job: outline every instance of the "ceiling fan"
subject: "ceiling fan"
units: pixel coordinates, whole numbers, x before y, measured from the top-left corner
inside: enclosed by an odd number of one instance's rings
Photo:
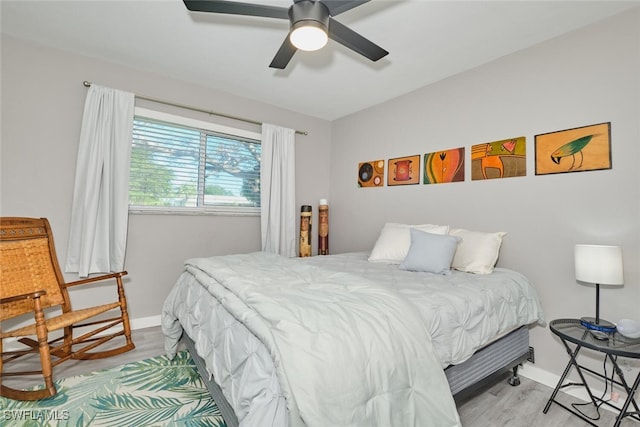
[[[322,48],[329,38],[364,56],[375,62],[390,53],[334,19],[334,16],[366,3],[371,0],[293,0],[293,4],[289,8],[268,5],[224,0],[183,0],[188,10],[192,11],[241,15],[286,19],[290,20],[290,31],[269,66],[273,68],[284,69],[298,49],[305,50],[316,50]]]

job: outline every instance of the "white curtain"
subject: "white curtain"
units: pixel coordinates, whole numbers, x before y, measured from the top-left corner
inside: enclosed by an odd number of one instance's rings
[[[128,221],[128,189],[134,107],[135,98],[133,94],[93,84],[89,89],[86,97],[79,143],[71,217],[71,225],[65,270],[69,272],[78,272],[80,277],[86,277],[90,274],[123,271]]]
[[[296,256],[296,237],[295,228],[296,224],[295,187],[295,131],[269,124],[262,124],[262,150],[260,182],[261,188],[261,224],[262,250],[290,257]]]

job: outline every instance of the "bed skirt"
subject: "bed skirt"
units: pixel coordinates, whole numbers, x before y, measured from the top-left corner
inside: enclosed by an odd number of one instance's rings
[[[445,370],[445,374],[454,397],[464,391],[473,389],[475,385],[479,385],[507,369],[515,368],[529,357],[529,327],[524,325],[479,350],[470,358],[462,364],[449,366]],[[233,409],[224,396],[220,388],[210,376],[207,371],[204,360],[196,353],[194,341],[184,332],[181,339],[187,347],[206,386],[217,405],[228,427],[238,427],[238,421]]]
[[[529,358],[529,327],[525,325],[520,327],[501,338],[475,352],[473,356],[463,363],[458,365],[452,365],[446,368],[445,372],[451,391],[454,396],[474,385],[481,383],[485,379],[506,369],[514,368]]]
[[[207,370],[205,362],[197,353],[194,342],[187,334],[183,332],[181,340],[185,345],[196,365],[198,371],[209,392],[216,403],[220,411],[225,422],[228,427],[237,427],[239,424],[238,420],[232,407],[224,396],[220,387],[213,379]]]

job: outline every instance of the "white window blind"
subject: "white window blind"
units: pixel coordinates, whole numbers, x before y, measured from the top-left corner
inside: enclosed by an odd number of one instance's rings
[[[225,132],[197,127],[203,123],[187,119],[183,120],[164,114],[153,114],[163,119],[138,115],[134,118],[129,192],[130,210],[153,212],[183,212],[188,213],[212,211],[216,212],[259,213],[260,203],[260,163],[261,147],[259,139],[239,130],[237,135],[231,133],[234,129],[222,128]]]

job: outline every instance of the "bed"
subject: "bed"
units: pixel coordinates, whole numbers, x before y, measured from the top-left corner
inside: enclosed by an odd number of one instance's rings
[[[544,322],[536,291],[522,274],[503,268],[492,268],[486,275],[448,268],[446,272],[419,271],[389,259],[389,251],[377,251],[385,230],[371,253],[355,253],[291,259],[265,253],[241,254],[186,260],[185,269],[164,303],[162,320],[167,355],[175,354],[180,339],[186,343],[228,425],[285,427],[336,425],[362,426],[389,425],[459,426],[453,395],[504,367],[514,367],[528,356],[528,325]],[[408,258],[416,241],[404,244],[395,261]],[[445,264],[455,265],[450,258]]]

